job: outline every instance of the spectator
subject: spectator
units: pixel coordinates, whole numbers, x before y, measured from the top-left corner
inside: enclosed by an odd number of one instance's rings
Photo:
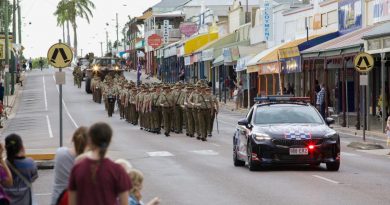
[[[129,172],[133,167],[127,160],[123,159],[118,159],[114,162],[120,165],[125,169],[126,173],[130,173]]]
[[[30,57],[28,62],[29,64],[29,69],[32,70],[33,68],[33,63],[31,57]]]
[[[124,169],[119,165],[107,158],[105,156],[113,134],[110,126],[105,123],[96,123],[89,128],[88,135],[88,145],[90,152],[74,166],[71,172],[69,183],[69,205],[83,205],[96,204],[113,205],[119,203],[119,205],[126,205],[128,202],[128,192],[132,187],[131,182]]]
[[[72,139],[73,147],[69,149],[70,148],[64,147],[60,147],[56,152],[54,171],[54,181],[51,204],[54,205],[59,201],[58,199],[62,193],[66,190],[68,186],[69,178],[70,173],[75,161],[76,157],[84,153],[87,143],[87,131],[88,131],[86,127],[79,127],[74,133]]]
[[[241,107],[242,97],[242,82],[238,82],[240,83],[236,84],[236,89],[234,91],[233,96],[235,97],[233,97],[235,104],[235,110],[237,110]]]
[[[4,115],[6,115],[2,112],[4,112],[4,108],[3,103],[0,99],[0,128],[3,128],[2,121],[3,114]]]
[[[321,90],[317,93],[317,97],[316,102],[317,108],[320,112],[321,116],[325,119],[325,92],[326,94],[325,88],[323,84],[321,84],[320,89]]]
[[[0,190],[0,204],[3,205],[7,205],[10,203],[10,199],[9,198],[6,194],[3,188],[4,187],[9,187],[13,185],[13,180],[11,172],[7,164],[4,160],[3,156],[4,148],[2,144],[0,144],[0,185],[1,183]]]
[[[132,181],[133,186],[131,190],[130,188],[128,203],[130,205],[141,205],[143,204],[141,200],[142,200],[142,196],[141,191],[143,187],[143,179],[144,179],[143,175],[139,170],[133,169],[129,171],[129,177]],[[160,199],[156,197],[151,200],[151,201],[146,204],[149,205],[156,205],[160,204]]]
[[[37,167],[34,161],[30,158],[25,158],[25,149],[20,135],[12,134],[6,137],[5,141],[7,156],[7,162],[12,174],[13,178],[13,185],[9,187],[5,188],[5,193],[10,197],[11,205],[32,205],[33,203],[32,184],[38,177]]]

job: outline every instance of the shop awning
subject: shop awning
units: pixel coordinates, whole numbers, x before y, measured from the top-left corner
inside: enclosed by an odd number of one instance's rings
[[[193,37],[189,39],[184,42],[184,53],[185,55],[189,55],[193,53],[200,48],[208,43],[218,39],[218,33],[208,33],[204,34],[201,34],[197,36]]]
[[[313,47],[302,52],[302,57],[304,58],[317,57],[315,58],[322,57],[338,56],[344,54],[356,53],[361,51],[363,49],[364,41],[362,38],[372,31],[376,28],[385,23],[379,23],[374,25],[366,27],[338,37],[334,39],[329,41]]]
[[[236,72],[240,72],[246,70],[247,66],[246,67],[247,63],[255,56],[252,54],[250,55],[248,55],[240,58],[237,62],[236,69],[235,67]]]
[[[371,31],[366,32],[364,36],[363,37],[364,40],[371,39],[375,38],[386,37],[390,36],[390,21],[385,21],[387,22],[380,23],[375,26]]]
[[[362,38],[368,43],[365,43],[365,51],[371,54],[380,53],[386,53],[390,52],[390,21],[388,21],[382,23],[378,25],[370,31],[365,33],[364,37]]]
[[[213,66],[216,67],[224,64],[224,56],[222,55],[218,56],[213,62]]]
[[[274,51],[274,50],[279,48],[286,44],[286,43],[273,47],[271,48],[269,48],[259,53],[255,56],[248,62],[246,66],[247,66],[247,73],[249,73],[258,72],[259,68],[257,65],[260,60]]]

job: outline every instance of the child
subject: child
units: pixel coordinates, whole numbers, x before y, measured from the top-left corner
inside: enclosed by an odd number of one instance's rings
[[[133,169],[131,171],[130,169],[129,176],[130,178],[133,186],[129,193],[129,205],[143,205],[143,202],[141,201],[142,197],[141,193],[143,180],[144,179],[143,175],[139,170]],[[150,201],[147,205],[156,205],[160,204],[160,199],[156,197]]]

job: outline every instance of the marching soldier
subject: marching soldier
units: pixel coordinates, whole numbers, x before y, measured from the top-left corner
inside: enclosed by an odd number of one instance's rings
[[[131,90],[129,97],[129,101],[130,105],[129,115],[130,123],[134,125],[137,125],[138,123],[138,112],[136,108],[136,99],[138,95],[137,89],[138,88],[134,85]]]
[[[119,99],[118,98],[119,103],[118,103],[119,105],[120,119],[124,119],[125,117],[125,99],[127,91],[127,83],[123,83],[120,90],[119,91],[119,95],[118,93]]]
[[[178,133],[183,133],[183,110],[181,106],[182,103],[180,102],[184,101],[184,98],[185,94],[182,90],[182,83],[178,82],[173,92],[172,93],[173,98],[175,103],[174,104],[174,129],[175,133],[180,134]]]
[[[207,130],[210,123],[210,121],[211,115],[210,117],[211,109],[211,103],[210,96],[208,96],[206,92],[206,88],[205,84],[200,86],[201,92],[196,96],[195,101],[195,103],[198,107],[198,114],[199,130],[201,135],[200,138],[203,141],[207,141]],[[196,138],[199,139],[199,138],[200,137]]]
[[[143,103],[145,92],[145,85],[143,85],[141,86],[141,90],[138,94],[136,98],[136,109],[139,115],[139,117],[140,129],[143,130],[144,128],[144,114],[142,109],[143,107]]]
[[[199,94],[199,92],[200,84],[197,84],[194,90],[189,98],[188,103],[191,105],[192,109],[191,108],[192,112],[191,113],[192,117],[194,124],[193,122],[194,128],[194,136],[197,135],[197,139],[201,140],[201,135],[199,129],[198,111],[198,105],[195,103],[197,98]]]
[[[82,71],[81,70],[81,69],[79,65],[75,66],[77,67],[74,67],[72,74],[73,74],[74,80],[74,85],[78,85],[77,80],[78,82],[78,70]]]
[[[211,93],[211,89],[212,88],[208,87],[206,88],[206,92],[208,96],[211,100],[211,114],[210,123],[208,125],[208,137],[212,137],[212,133],[213,129],[214,121],[219,112],[219,105],[217,97]]]
[[[170,92],[170,88],[171,89],[169,85],[166,85],[162,88],[164,89],[163,92],[160,97],[159,102],[159,103],[162,108],[162,112],[164,124],[165,135],[166,137],[170,136],[171,127],[173,103],[173,98]]]
[[[146,131],[150,132],[151,130],[150,121],[151,123],[151,108],[152,96],[151,92],[152,90],[151,88],[147,88],[144,97],[143,105],[144,121],[145,132]]]
[[[152,127],[153,131],[157,134],[160,134],[161,132],[161,108],[159,104],[158,104],[161,94],[161,90],[160,86],[155,86],[154,88],[155,92],[153,92],[152,99]]]
[[[108,116],[111,117],[114,112],[116,99],[117,94],[117,90],[116,89],[114,85],[113,87],[113,83],[109,82],[106,95],[108,107]]]
[[[193,106],[192,105],[189,101],[189,99],[193,91],[193,87],[191,86],[187,86],[186,91],[185,97],[183,103],[184,108],[186,115],[186,135],[190,137],[194,137],[194,119],[192,114],[193,110]]]

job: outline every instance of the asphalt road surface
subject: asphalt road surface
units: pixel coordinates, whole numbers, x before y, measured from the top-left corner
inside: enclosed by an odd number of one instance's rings
[[[170,205],[231,204],[253,205],[258,204],[326,204],[357,205],[361,204],[378,205],[388,205],[390,201],[390,160],[388,156],[356,151],[346,147],[347,143],[356,139],[352,136],[342,136],[342,158],[340,172],[327,172],[324,164],[317,168],[307,166],[293,166],[273,167],[257,172],[251,172],[245,167],[238,168],[233,166],[232,157],[232,137],[237,121],[243,115],[222,109],[219,115],[219,134],[214,130],[214,136],[205,143],[182,135],[173,134],[168,139],[164,136],[148,133],[119,119],[118,112],[112,118],[108,118],[102,104],[97,104],[92,101],[92,96],[85,93],[84,88],[78,89],[74,86],[71,70],[65,68],[66,76],[66,84],[63,88],[64,94],[63,104],[64,108],[64,139],[65,145],[70,146],[70,137],[77,126],[88,126],[98,121],[108,122],[114,128],[114,138],[109,150],[109,156],[113,158],[124,158],[130,161],[133,166],[141,170],[145,176],[143,195],[145,202],[155,196],[161,197],[162,204]],[[37,70],[31,71],[27,74],[25,85],[17,102],[16,113],[3,134],[3,137],[10,133],[15,132],[22,135],[27,149],[53,152],[59,144],[59,105],[58,88],[55,83],[53,75],[55,70],[47,69],[41,72]],[[39,204],[45,205],[49,203],[52,190],[53,174],[52,170],[39,171],[40,178],[34,183],[34,193]],[[126,74],[126,78],[135,78],[135,71]]]

